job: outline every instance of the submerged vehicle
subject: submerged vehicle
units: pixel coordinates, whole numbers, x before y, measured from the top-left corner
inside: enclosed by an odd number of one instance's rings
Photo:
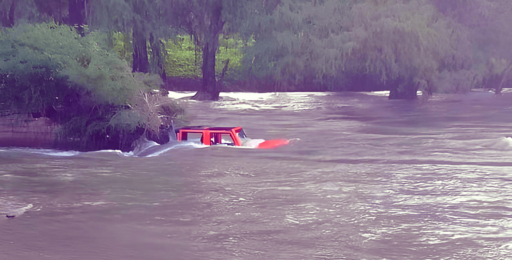
[[[265,149],[274,148],[288,144],[290,140],[284,139],[268,140],[248,138],[242,127],[217,127],[195,126],[189,126],[187,127],[183,127],[175,130],[176,135],[176,139],[178,142],[185,141],[200,140],[198,141],[204,145],[213,145],[236,146]]]

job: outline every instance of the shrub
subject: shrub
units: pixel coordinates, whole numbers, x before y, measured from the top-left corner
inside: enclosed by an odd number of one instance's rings
[[[57,134],[59,141],[76,141],[83,150],[118,147],[128,151],[132,142],[142,134],[152,134],[157,135],[162,123],[161,118],[163,111],[156,100],[152,90],[160,88],[162,82],[159,76],[136,73],[132,73],[128,64],[116,54],[108,52],[104,35],[97,33],[91,33],[81,38],[73,28],[52,23],[45,23],[33,25],[24,25],[0,32],[0,109],[11,110],[21,113],[37,113],[48,117],[62,126]],[[185,113],[182,109],[178,113]]]

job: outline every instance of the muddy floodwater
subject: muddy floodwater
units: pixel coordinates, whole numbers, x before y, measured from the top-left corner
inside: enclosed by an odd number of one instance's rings
[[[224,147],[207,147],[185,143],[160,147],[143,157],[116,151],[80,152],[10,148],[0,148],[0,259],[13,260],[120,259],[124,260],[191,259],[512,259],[512,93],[496,96],[487,92],[475,92],[465,95],[438,95],[426,103],[418,101],[391,101],[382,93],[288,93],[274,94],[226,93],[222,102],[186,102],[187,107],[194,118],[193,125],[242,126],[250,138],[272,139],[276,138],[299,139],[290,145],[271,150]],[[178,97],[189,93],[170,93]],[[4,214],[14,214],[15,218],[6,218]]]

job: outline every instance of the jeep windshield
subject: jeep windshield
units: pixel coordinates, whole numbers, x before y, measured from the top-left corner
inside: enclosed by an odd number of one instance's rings
[[[238,131],[237,134],[238,135],[240,139],[246,139],[248,138],[246,134],[243,129],[240,129],[239,133]]]

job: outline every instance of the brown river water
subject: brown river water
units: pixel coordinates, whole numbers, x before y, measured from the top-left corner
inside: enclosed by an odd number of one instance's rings
[[[512,93],[496,96],[487,92],[475,92],[465,95],[439,95],[428,101],[389,101],[383,93],[296,93],[266,94],[232,93],[222,102],[185,102],[196,125],[242,126],[250,138],[299,138],[290,145],[271,150],[224,147],[205,147],[188,143],[162,145],[145,157],[116,151],[80,152],[0,147],[0,259],[11,260],[49,259],[53,260],[88,259],[156,260],[161,259],[512,259]],[[5,214],[15,214],[16,218],[6,218]]]

